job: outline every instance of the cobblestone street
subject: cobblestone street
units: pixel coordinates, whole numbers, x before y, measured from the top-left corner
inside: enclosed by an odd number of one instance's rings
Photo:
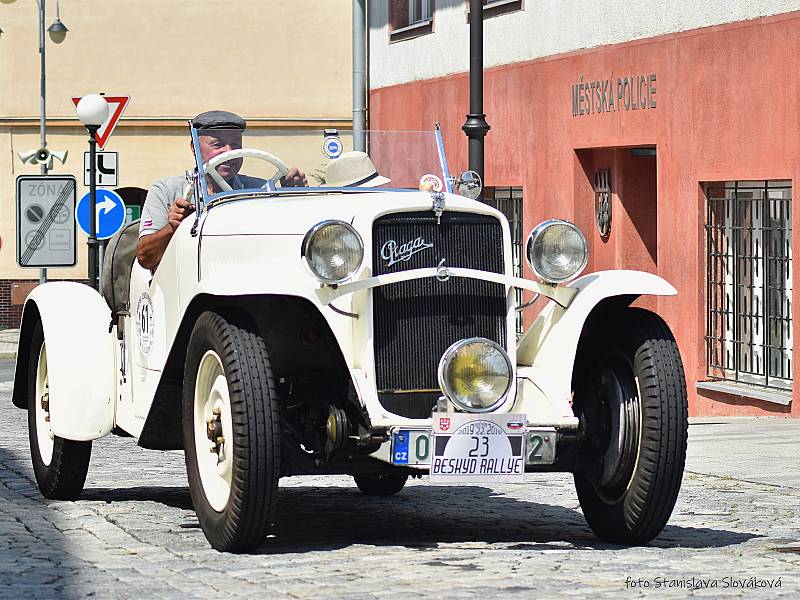
[[[797,450],[800,423],[760,418],[757,428],[710,420],[690,426],[690,455],[679,501],[665,531],[646,548],[625,548],[597,542],[582,517],[570,474],[527,475],[528,486],[431,487],[425,479],[413,481],[396,497],[374,500],[361,495],[348,477],[283,479],[275,533],[258,554],[222,555],[209,547],[194,517],[181,454],[141,450],[131,440],[110,436],[95,443],[85,491],[78,502],[45,501],[32,482],[25,412],[11,407],[11,382],[0,382],[1,424],[5,434],[0,453],[0,531],[5,546],[0,556],[0,593],[3,597],[214,598],[229,597],[304,598],[487,597],[636,597],[683,598],[690,594],[709,597],[797,597],[800,592],[800,461]],[[731,459],[730,473],[716,467],[713,475],[702,469],[710,454]],[[796,475],[779,485],[758,479],[783,467]],[[748,447],[748,436],[766,432],[765,427],[775,427],[772,443]],[[723,450],[733,437],[745,459]],[[751,471],[737,471],[736,465],[748,466]]]

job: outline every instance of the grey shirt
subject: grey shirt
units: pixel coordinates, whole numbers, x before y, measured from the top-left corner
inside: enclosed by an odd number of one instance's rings
[[[139,237],[157,232],[167,225],[169,207],[177,200],[183,197],[185,187],[187,183],[187,179],[185,175],[165,177],[155,182],[148,191],[142,211],[139,232]],[[230,182],[233,189],[247,189],[260,188],[265,185],[266,180],[244,175],[238,175]]]

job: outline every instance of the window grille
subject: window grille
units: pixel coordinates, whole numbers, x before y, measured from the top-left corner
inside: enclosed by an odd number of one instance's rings
[[[504,214],[510,223],[512,260],[514,276],[522,278],[523,270],[523,191],[521,187],[486,187],[484,193],[483,202],[495,208]],[[516,312],[516,330],[518,335],[524,333],[523,327],[522,312]],[[522,290],[515,287],[516,301],[518,306],[522,304]]]
[[[780,389],[792,389],[792,279],[791,202],[792,190],[790,181],[738,181],[706,184],[707,211],[706,232],[707,254],[707,322],[706,326],[707,372],[709,377]]]
[[[409,0],[409,25],[429,20],[432,18],[432,6],[433,0]]]

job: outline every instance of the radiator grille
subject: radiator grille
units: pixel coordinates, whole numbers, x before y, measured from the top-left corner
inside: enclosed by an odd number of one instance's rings
[[[486,337],[506,348],[507,330],[504,285],[475,279],[453,278],[443,282],[433,278],[423,278],[375,288],[373,305],[374,345],[377,384],[380,402],[389,411],[410,418],[427,418],[440,395],[436,372],[441,355],[454,342],[467,337]],[[373,266],[376,275],[426,267],[436,267],[443,258],[446,266],[475,269],[503,273],[503,241],[501,224],[495,217],[464,213],[444,212],[439,225],[431,211],[387,215],[375,221],[373,229]]]

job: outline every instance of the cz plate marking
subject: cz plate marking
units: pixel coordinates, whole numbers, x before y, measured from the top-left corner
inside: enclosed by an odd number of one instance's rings
[[[431,438],[428,432],[420,430],[412,430],[402,429],[393,433],[392,448],[392,463],[396,465],[429,465],[431,458]]]

